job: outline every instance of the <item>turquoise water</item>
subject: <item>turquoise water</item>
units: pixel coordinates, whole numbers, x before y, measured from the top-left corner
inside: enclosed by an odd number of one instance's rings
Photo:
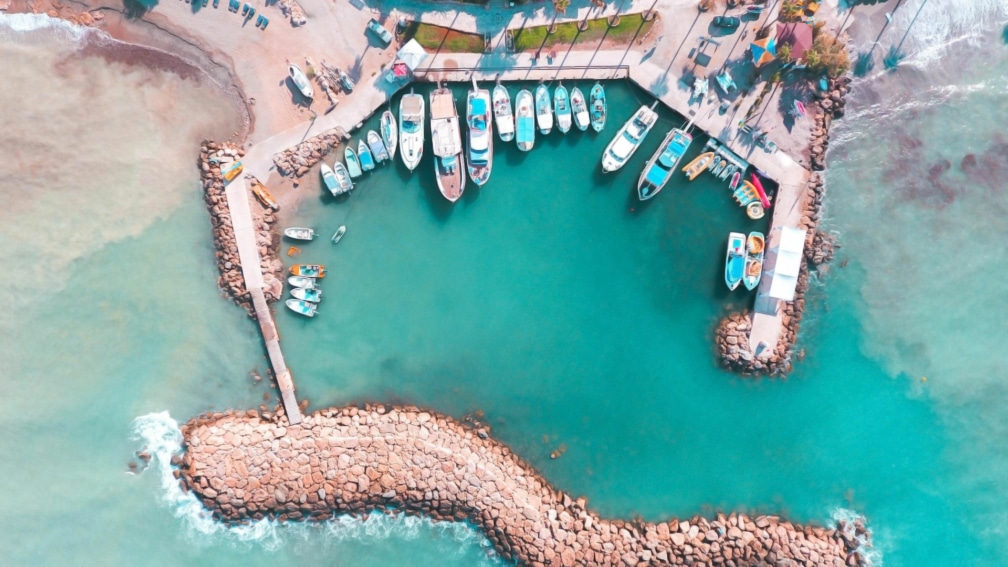
[[[826,228],[837,231],[844,245],[823,284],[812,287],[800,345],[808,353],[787,381],[741,380],[714,368],[710,330],[727,308],[744,306],[746,295],[723,288],[720,265],[726,231],[756,227],[708,179],[674,184],[644,208],[631,197],[638,170],[674,119],[669,113],[625,172],[602,178],[595,166],[608,137],[577,133],[541,139],[530,154],[499,148],[491,182],[450,207],[436,194],[428,159],[412,177],[386,165],[343,203],[325,199],[313,181],[300,184],[309,194],[287,220],[327,232],[344,223],[349,231],[339,246],[314,241],[300,258],[331,266],[319,317],[310,321],[279,312],[283,344],[300,392],[315,408],[363,399],[420,403],[457,416],[481,408],[494,431],[563,490],[583,495],[603,514],[653,519],[732,509],[778,513],[823,524],[847,509],[867,516],[885,565],[1001,565],[1005,556],[1005,412],[1004,304],[987,300],[1004,295],[1003,151],[1004,61],[964,45],[924,72],[914,67],[859,82],[831,149]],[[266,367],[257,331],[242,312],[217,295],[208,221],[192,163],[199,139],[225,136],[236,128],[233,114],[211,86],[74,55],[75,35],[0,33],[0,55],[17,81],[0,88],[0,106],[19,109],[0,133],[0,254],[21,275],[0,291],[0,452],[5,505],[0,552],[11,565],[173,565],[185,562],[220,565],[492,565],[481,537],[464,527],[393,518],[343,520],[319,527],[261,525],[229,531],[202,520],[154,468],[133,476],[127,467],[134,453],[171,424],[207,410],[275,403],[271,390],[250,375]],[[611,135],[640,102],[638,90],[610,84]],[[31,80],[61,96],[30,102],[9,86]],[[58,101],[88,95],[91,120],[81,127],[81,108]],[[66,168],[43,168],[46,155],[59,155]],[[982,168],[961,165],[970,152]]]

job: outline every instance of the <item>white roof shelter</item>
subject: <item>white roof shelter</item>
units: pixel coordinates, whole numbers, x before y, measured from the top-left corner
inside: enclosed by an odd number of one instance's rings
[[[781,233],[779,242],[776,248],[776,261],[771,272],[772,278],[768,295],[773,298],[786,301],[793,301],[801,265],[807,230],[791,227],[780,227]]]
[[[425,61],[429,55],[415,39],[412,39],[406,43],[397,51],[395,60],[393,65],[386,74],[386,80],[392,84],[401,77],[396,75],[394,70],[396,66],[402,64],[406,66],[411,73]]]

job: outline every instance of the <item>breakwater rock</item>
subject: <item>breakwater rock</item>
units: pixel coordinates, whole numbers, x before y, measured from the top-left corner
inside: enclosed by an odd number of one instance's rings
[[[586,501],[555,490],[527,464],[481,429],[473,430],[448,417],[413,407],[372,405],[324,410],[305,417],[300,425],[290,427],[284,419],[255,412],[220,413],[197,418],[183,426],[186,453],[175,459],[183,489],[191,490],[217,519],[231,524],[265,518],[324,521],[336,514],[363,514],[378,510],[396,510],[443,520],[468,521],[482,530],[502,557],[526,565],[569,565],[824,566],[837,567],[867,565],[857,546],[868,537],[861,523],[843,525],[837,529],[797,525],[772,515],[752,517],[736,513],[655,523],[603,519],[586,507]]]
[[[288,177],[301,177],[313,166],[337,146],[341,143],[349,139],[349,135],[341,128],[337,127],[309,139],[274,155],[273,160],[278,172],[282,175]]]

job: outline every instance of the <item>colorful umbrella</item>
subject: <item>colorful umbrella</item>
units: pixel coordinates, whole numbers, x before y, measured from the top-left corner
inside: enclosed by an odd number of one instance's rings
[[[751,44],[750,48],[752,55],[754,64],[758,67],[772,61],[776,58],[776,39],[773,37],[768,37],[756,41]]]

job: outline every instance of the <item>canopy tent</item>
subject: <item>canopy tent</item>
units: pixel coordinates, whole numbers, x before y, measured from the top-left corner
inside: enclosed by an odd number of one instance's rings
[[[802,59],[806,51],[811,48],[813,41],[813,30],[812,26],[805,22],[792,22],[788,23],[777,23],[776,32],[777,43],[782,45],[787,43],[791,48],[790,56],[793,60],[798,61]]]
[[[391,68],[390,72],[386,73],[386,80],[391,83],[407,78],[410,74],[418,68],[429,55],[415,39],[411,39],[398,50],[396,54],[396,59]]]
[[[776,261],[770,273],[772,277],[768,295],[773,298],[788,301],[793,301],[800,270],[807,230],[790,227],[781,227],[780,239],[776,248]]]
[[[773,37],[767,37],[751,43],[750,48],[752,55],[754,64],[759,67],[776,59],[776,39]]]

